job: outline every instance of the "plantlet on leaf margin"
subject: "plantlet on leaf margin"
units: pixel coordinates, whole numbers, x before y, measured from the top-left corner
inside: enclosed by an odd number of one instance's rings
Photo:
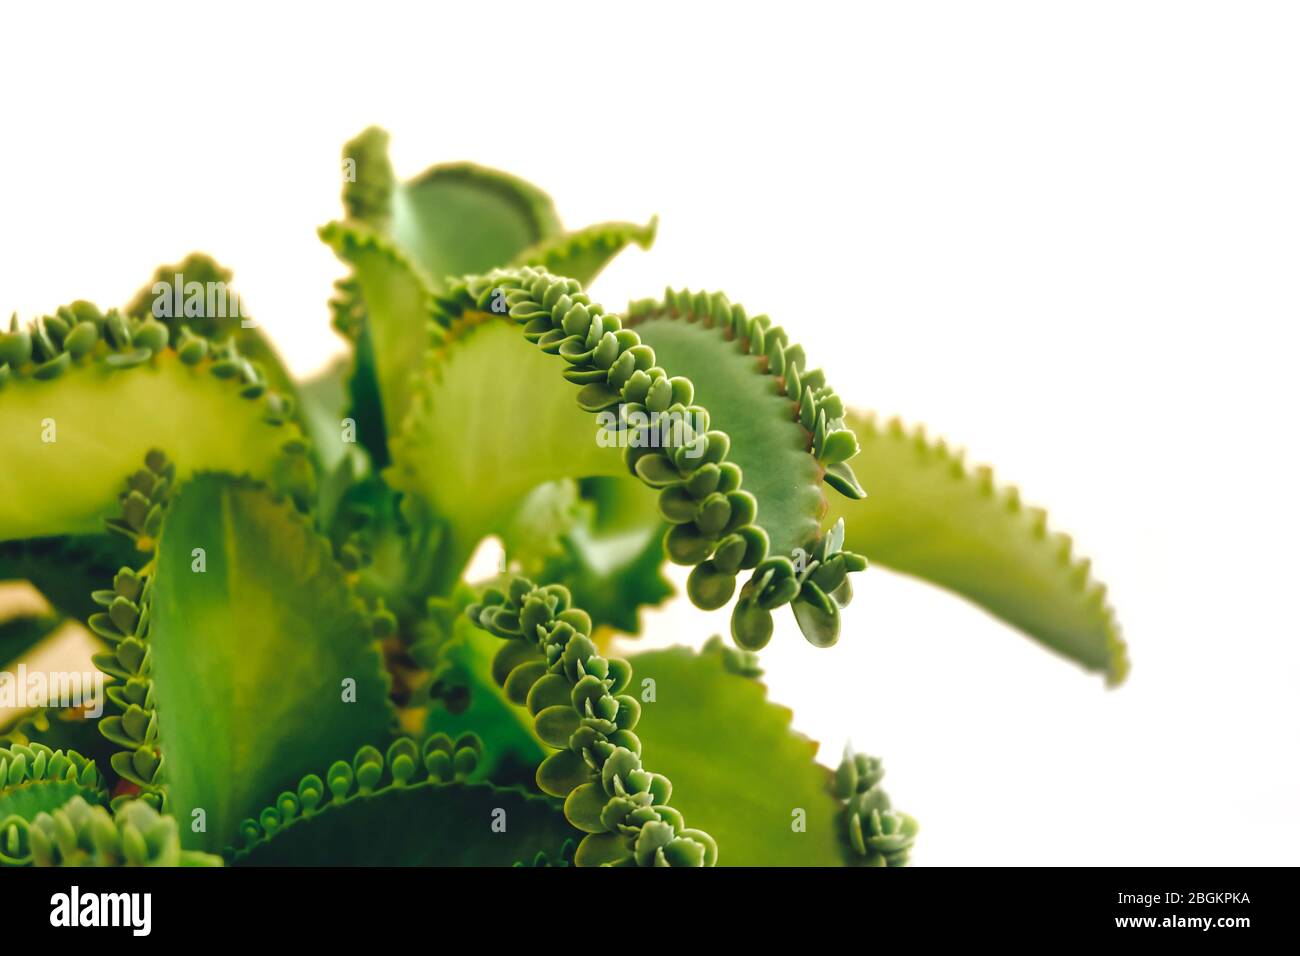
[[[508,174],[457,162],[399,181],[387,158],[387,134],[371,128],[346,145],[345,218],[319,231],[349,269],[329,308],[349,347],[347,361],[301,387],[281,365],[263,332],[216,314],[154,316],[148,289],[123,310],[78,301],[0,334],[0,570],[35,582],[60,615],[87,618],[113,707],[100,719],[28,714],[0,730],[0,865],[43,865],[905,865],[919,828],[884,795],[880,761],[850,752],[833,772],[763,688],[757,655],[785,603],[811,644],[833,644],[866,559],[951,589],[1116,684],[1128,661],[1104,588],[1040,512],[926,435],[851,410],[782,327],[716,294],[674,289],[608,313],[586,287],[629,244],[649,248],[658,224],[606,223],[566,232],[547,194]],[[732,644],[613,654],[612,631],[636,632],[639,608],[665,598],[664,563],[690,566],[685,592],[699,609],[732,608]],[[475,584],[464,580],[472,553],[492,535],[529,574]],[[222,285],[230,274],[204,255],[158,270],[157,281]],[[6,647],[21,661],[33,646],[19,628]],[[674,424],[651,435],[658,414]]]

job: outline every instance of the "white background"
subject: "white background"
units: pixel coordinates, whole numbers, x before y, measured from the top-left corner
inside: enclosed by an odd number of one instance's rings
[[[624,254],[593,290],[610,307],[673,284],[718,289],[791,329],[851,403],[926,423],[1046,506],[1109,585],[1132,649],[1132,678],[1114,692],[950,595],[870,569],[836,648],[818,652],[787,625],[764,655],[770,689],[834,760],[845,739],[886,759],[894,802],[922,820],[916,864],[1296,864],[1300,841],[1296,685],[1300,660],[1294,598],[1299,525],[1294,413],[1300,231],[1300,22],[1287,4],[1178,3],[785,5],[778,14],[753,5],[386,5],[369,3],[205,6],[205,14],[165,4],[134,14],[115,4],[36,13],[7,7],[0,23],[0,302],[27,317],[78,296],[120,304],[160,265],[202,248],[233,268],[246,304],[301,374],[317,368],[341,346],[328,328],[325,302],[340,267],[313,229],[339,214],[340,144],[370,122],[389,128],[398,174],[462,158],[511,170],[551,190],[568,225],[662,215],[657,248]],[[680,606],[651,620],[655,641],[700,641],[727,621]]]

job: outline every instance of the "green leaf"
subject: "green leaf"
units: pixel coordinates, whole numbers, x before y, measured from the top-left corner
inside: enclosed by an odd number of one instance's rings
[[[765,315],[752,316],[721,294],[666,290],[664,300],[642,300],[629,305],[628,324],[671,372],[680,373],[695,386],[695,401],[709,410],[711,426],[728,438],[727,458],[745,474],[744,492],[714,493],[710,482],[666,492],[661,499],[662,516],[675,523],[666,540],[670,558],[692,564],[713,535],[732,532],[737,521],[750,522],[764,537],[731,538],[713,559],[699,564],[689,582],[688,593],[697,606],[708,609],[724,605],[734,593],[734,569],[762,561],[743,588],[732,618],[732,634],[740,645],[757,649],[771,637],[771,610],[791,601],[800,630],[813,645],[827,647],[839,638],[839,615],[818,583],[834,577],[840,605],[848,604],[852,593],[842,576],[866,566],[859,555],[841,552],[842,537],[824,520],[827,488],[852,498],[862,494],[846,461],[856,453],[856,439],[843,423],[844,403],[826,383],[823,371],[807,369],[804,351]],[[650,483],[672,473],[673,463],[652,454],[638,462],[638,473]],[[694,531],[683,522],[695,503]]]
[[[352,365],[346,358],[339,358],[299,386],[299,412],[305,431],[310,438],[324,472],[332,472],[349,452],[357,447],[343,440],[343,419],[348,417],[348,378]]]
[[[435,592],[432,582],[440,579],[438,547],[442,529],[412,502],[405,501],[377,476],[365,473],[353,457],[342,460],[339,471],[323,480],[319,520],[329,531],[333,545],[344,560],[357,594],[372,608],[381,602],[396,615],[404,627],[423,618],[429,595]],[[326,501],[323,494],[338,494],[337,499]]]
[[[576,388],[561,377],[562,362],[533,346],[510,322],[486,321],[465,330],[423,386],[421,406],[408,417],[401,438],[393,445],[394,468],[389,477],[395,488],[420,495],[448,525],[453,566],[463,563],[481,539],[504,525],[522,498],[543,482],[590,475],[624,476],[628,472],[619,449],[598,445],[596,421],[575,403]]]
[[[481,538],[500,529],[523,497],[539,484],[568,478],[636,476],[660,493],[660,512],[674,524],[663,540],[669,559],[688,566],[708,562],[706,590],[711,607],[744,569],[755,571],[742,590],[743,606],[758,605],[762,614],[798,598],[811,600],[817,593],[807,575],[837,576],[866,566],[857,555],[839,553],[839,537],[815,533],[822,502],[816,459],[797,447],[827,434],[827,416],[839,403],[819,372],[801,373],[797,349],[783,350],[782,332],[770,328],[770,345],[762,345],[766,321],[751,320],[719,295],[700,299],[708,314],[723,312],[736,329],[750,328],[752,339],[788,371],[790,392],[804,396],[797,404],[779,400],[742,415],[743,402],[731,406],[753,462],[768,470],[772,456],[793,465],[781,481],[760,480],[767,503],[743,487],[744,471],[728,458],[733,441],[726,432],[711,428],[708,409],[694,404],[693,382],[658,365],[655,350],[586,295],[578,282],[527,267],[465,278],[433,302],[435,348],[400,437],[392,445],[394,465],[387,474],[392,486],[425,502],[446,525],[444,568],[457,575]],[[773,541],[802,542],[817,557],[802,570],[782,554],[768,555]],[[781,384],[749,361],[748,375],[759,380],[750,397],[771,399]],[[809,638],[824,646],[835,639],[839,616],[821,616]],[[755,634],[739,632],[763,624],[748,613],[733,619],[733,632],[754,645]],[[658,306],[641,303],[633,308],[633,321],[650,322]],[[801,419],[817,413],[817,435],[800,432]],[[576,408],[566,400],[564,384],[577,387]],[[683,495],[696,500],[689,513],[677,513]],[[793,463],[804,465],[802,482]]]
[[[326,225],[320,235],[353,270],[353,274],[335,285],[338,291],[331,303],[335,326],[354,342],[354,362],[349,382],[351,416],[356,421],[359,439],[379,469],[389,464],[388,437],[399,430],[406,416],[409,379],[419,373],[427,346],[425,301],[430,293],[443,287],[445,276],[503,266],[525,249],[562,231],[549,199],[535,187],[507,175],[465,164],[435,167],[408,183],[397,183],[387,157],[388,135],[373,126],[344,146],[344,202],[350,221]]]
[[[574,526],[563,539],[566,554],[538,571],[539,580],[566,585],[574,595],[575,603],[587,610],[597,625],[609,626],[629,634],[641,633],[640,610],[660,605],[674,594],[674,589],[663,573],[666,557],[662,541],[663,525],[644,521],[644,509],[655,507],[654,496],[633,480],[593,478],[583,481],[584,493],[594,496],[595,514],[591,520]],[[622,505],[630,498],[638,499],[636,504]],[[639,516],[629,520],[630,512]],[[617,502],[607,511],[610,501]]]
[[[578,836],[565,820],[559,802],[487,784],[425,782],[411,786],[386,788],[367,795],[355,795],[340,803],[330,803],[310,816],[299,816],[269,837],[234,856],[233,865],[268,866],[507,866],[535,858],[539,853],[559,858],[566,842]]]
[[[357,361],[369,358],[380,395],[385,433],[391,436],[406,418],[416,377],[432,342],[429,323],[431,303],[428,284],[408,257],[369,227],[359,224],[331,223],[320,230],[321,237],[352,268],[358,292],[365,304],[368,355],[357,355]],[[368,448],[376,436],[366,436],[365,443]]]
[[[59,809],[39,815],[33,820],[30,833],[32,855],[37,866],[113,867],[122,866],[221,866],[220,857],[182,849],[178,820],[160,813],[143,800],[125,800],[111,813],[104,807],[90,804],[78,796],[71,799]]]
[[[38,708],[21,714],[0,729],[0,747],[8,747],[14,744],[33,745],[38,743],[56,750],[75,751],[94,761],[97,767],[109,769],[111,757],[117,747],[99,732],[98,719],[85,717],[82,710],[74,708]]]
[[[560,223],[550,197],[536,187],[509,174],[468,163],[455,163],[435,166],[413,180],[399,185],[392,197],[392,235],[400,247],[409,251],[428,277],[438,286],[444,278],[485,271],[509,262],[523,250],[560,232]]]
[[[392,194],[396,184],[393,170],[388,158],[388,133],[381,128],[373,126],[363,131],[343,146],[344,181],[342,199],[349,218],[378,225],[386,224],[391,214]]]
[[[354,346],[352,371],[348,381],[349,404],[348,415],[355,423],[358,441],[370,455],[376,469],[386,467],[390,462],[388,451],[384,412],[372,334],[368,325],[362,325],[357,333]]]
[[[730,459],[740,466],[745,476],[745,489],[757,498],[759,522],[769,533],[772,554],[791,556],[796,548],[806,548],[819,534],[819,517],[825,502],[818,462],[809,452],[812,434],[799,421],[790,399],[769,371],[766,357],[749,353],[743,339],[730,330],[737,320],[736,310],[721,295],[694,297],[682,291],[665,303],[646,302],[634,304],[629,322],[671,374],[685,376],[695,385],[695,401],[709,410],[712,426],[731,437]],[[739,315],[748,325],[762,324],[759,319],[749,319],[740,308]],[[714,321],[710,316],[717,310],[726,321]]]
[[[60,780],[42,780],[4,788],[0,793],[0,825],[12,816],[29,821],[42,812],[48,812],[59,808],[76,795],[96,803],[104,801],[103,791],[85,787],[74,781]],[[0,863],[4,854],[0,848]]]
[[[507,264],[523,251],[562,232],[551,198],[533,185],[509,174],[468,163],[435,165],[409,181],[397,182],[387,156],[388,136],[383,130],[371,127],[345,146],[345,178],[344,201],[351,219],[368,224],[393,240],[397,248],[416,265],[421,278],[436,290],[446,277],[482,272]],[[346,166],[349,159],[356,165],[354,171]]]
[[[655,221],[644,227],[626,223],[608,223],[565,235],[550,197],[536,187],[508,174],[462,162],[435,166],[410,181],[397,182],[388,158],[388,135],[371,126],[344,147],[344,203],[350,221],[323,228],[322,237],[353,269],[353,275],[339,284],[333,304],[336,326],[353,340],[355,363],[349,387],[360,439],[379,468],[389,464],[388,440],[404,425],[410,379],[421,372],[426,348],[424,298],[447,287],[448,277],[485,272],[518,261],[548,260],[589,278],[631,241],[646,247],[653,241]]]
[[[207,833],[182,832],[187,846],[217,850],[231,842],[242,819],[254,811],[260,798],[290,785],[304,773],[340,753],[382,738],[393,722],[386,680],[365,610],[353,596],[327,545],[293,509],[251,482],[203,474],[181,488],[166,512],[152,585],[148,636],[165,784],[170,807],[180,820],[189,821],[195,808],[206,811]],[[355,703],[344,700],[344,682],[355,681]],[[205,570],[195,571],[197,548],[203,549]]]
[[[140,289],[123,310],[128,315],[144,318],[155,317],[168,328],[171,342],[179,342],[182,327],[217,344],[233,340],[241,354],[260,365],[270,386],[284,396],[297,398],[295,382],[265,333],[244,309],[242,300],[231,286],[234,273],[204,253],[192,253],[178,263],[159,267],[150,281]],[[197,296],[191,282],[203,286],[203,296]],[[173,308],[155,307],[161,297],[164,304]],[[178,302],[184,307],[179,313],[174,307]]]
[[[579,483],[573,479],[542,483],[528,493],[502,522],[499,533],[508,563],[518,564],[527,576],[536,577],[531,571],[539,570],[548,562],[565,554],[564,538],[574,526],[589,517],[590,507],[582,502],[579,495]]]
[[[185,365],[169,347],[147,362],[129,370],[117,370],[105,363],[117,353],[70,367],[58,378],[12,377],[0,390],[0,492],[0,540],[100,533],[104,519],[116,511],[124,477],[133,473],[151,448],[165,447],[177,467],[178,481],[200,469],[230,470],[269,480],[285,466],[283,448],[299,435],[296,425],[268,423],[265,397],[245,398],[239,379],[223,379],[210,374],[213,363],[206,359],[195,367]]]
[[[632,666],[626,660],[602,657],[590,637],[592,622],[586,611],[572,606],[569,591],[558,585],[539,586],[517,575],[483,591],[482,600],[466,607],[464,614],[479,626],[508,641],[492,667],[513,702],[527,706],[539,737],[557,749],[537,769],[536,784],[544,793],[565,798],[565,816],[587,834],[575,855],[576,865],[711,866],[717,862],[717,845],[709,833],[688,825],[680,811],[670,804],[672,785],[668,778],[644,765],[642,741],[635,732],[642,707],[633,696],[621,692],[633,682]]]
[[[852,412],[848,419],[858,437],[862,451],[855,463],[871,495],[860,502],[833,501],[832,516],[844,518],[848,544],[882,566],[912,575],[958,593],[1052,649],[1087,668],[1104,673],[1109,684],[1120,684],[1128,670],[1127,651],[1103,586],[1090,576],[1090,562],[1074,555],[1070,537],[1048,530],[1045,511],[1023,505],[1015,488],[998,488],[988,468],[971,469],[941,441],[932,443],[921,430],[909,432],[897,420],[881,425],[873,416]]]
[[[842,806],[831,791],[832,773],[814,760],[818,745],[790,729],[791,711],[768,702],[763,684],[732,672],[722,654],[675,647],[630,656],[642,699],[641,718],[635,730],[654,759],[655,769],[673,781],[673,803],[691,825],[711,834],[719,846],[719,866],[841,866],[852,862],[842,831]],[[803,811],[806,832],[795,832],[796,811]],[[653,679],[654,701],[645,700],[645,680]]]
[[[27,745],[11,744],[0,747],[0,822],[12,814],[29,821],[40,812],[56,809],[73,796],[80,795],[93,802],[102,802],[105,797],[104,780],[93,761],[76,752],[51,748],[39,742]]]
[[[554,274],[574,278],[587,287],[620,252],[634,243],[646,251],[653,245],[659,222],[656,217],[644,226],[626,222],[611,222],[598,224],[541,241],[515,257],[512,264],[539,266]]]
[[[106,800],[103,780],[93,761],[73,751],[56,750],[39,743],[30,745],[14,744],[0,747],[0,866],[28,864],[32,858],[29,824],[42,814],[55,811],[77,796],[95,805]]]

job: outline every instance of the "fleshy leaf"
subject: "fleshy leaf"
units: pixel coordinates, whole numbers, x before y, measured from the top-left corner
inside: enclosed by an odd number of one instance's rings
[[[98,719],[86,717],[83,708],[43,707],[27,711],[0,728],[0,747],[8,747],[17,744],[32,746],[38,744],[57,750],[75,751],[94,761],[97,767],[109,768],[111,757],[116,747],[99,732]]]
[[[541,241],[515,257],[513,264],[538,266],[554,274],[572,278],[588,286],[620,252],[633,243],[646,251],[653,245],[659,222],[656,217],[644,226],[626,222],[611,222],[598,224]]]
[[[694,404],[695,384],[657,364],[655,351],[588,297],[577,282],[527,267],[466,278],[437,298],[433,311],[435,344],[402,434],[392,445],[394,466],[387,474],[395,488],[421,499],[446,524],[446,572],[456,575],[480,540],[501,528],[524,497],[541,483],[581,477],[635,477],[659,494],[659,512],[672,526],[663,539],[668,558],[696,568],[691,595],[701,607],[719,607],[734,589],[740,572],[751,571],[732,620],[738,642],[770,633],[770,613],[784,604],[827,600],[817,588],[831,578],[842,603],[848,599],[843,576],[866,566],[859,556],[840,550],[841,536],[817,533],[817,517],[824,505],[820,492],[816,436],[830,434],[827,417],[839,401],[815,372],[801,376],[797,350],[785,351],[777,331],[766,348],[786,364],[790,390],[803,396],[797,404],[776,397],[780,382],[718,335],[719,347],[753,380],[750,397],[774,400],[745,416],[743,400],[723,399],[752,460],[771,472],[770,455],[791,466],[781,481],[760,479],[761,496],[750,493],[743,470],[729,457],[734,443],[727,432],[711,427],[708,408]],[[704,296],[701,303],[725,312],[732,329],[745,330],[760,344],[768,324],[727,305],[721,296]],[[818,617],[796,616],[815,644],[834,642],[838,617],[826,610]],[[804,548],[806,561],[768,553],[771,541]],[[793,416],[817,415],[817,433],[808,433]],[[637,308],[632,320],[650,320],[652,308]]]
[[[428,281],[421,278],[413,262],[371,227],[357,223],[331,223],[320,230],[321,238],[354,270],[351,282],[365,306],[365,323],[361,326],[354,359],[352,390],[353,405],[369,411],[357,417],[357,427],[374,429],[373,414],[378,410],[386,437],[395,433],[407,416],[416,377],[432,341],[429,321],[432,304]],[[383,437],[363,431],[359,437],[368,449],[381,451],[380,462],[388,459]],[[378,391],[381,406],[376,410],[367,394],[372,388]]]
[[[12,744],[0,747],[0,866],[26,865],[32,861],[30,825],[40,814],[54,812],[76,796],[97,805],[106,800],[104,781],[93,761],[74,751],[56,750],[37,742],[28,745]]]
[[[143,800],[125,800],[111,813],[104,807],[90,804],[77,795],[52,813],[42,813],[33,820],[30,835],[33,859],[37,866],[102,867],[133,866],[221,866],[221,859],[213,855],[181,849],[179,821],[161,813]]]
[[[907,865],[920,826],[915,819],[892,808],[891,801],[881,786],[884,770],[881,760],[847,749],[835,774],[835,794],[844,804],[842,820],[845,835],[854,855],[854,864],[870,867],[899,867]]]
[[[718,845],[711,835],[688,822],[673,802],[673,785],[668,777],[644,765],[642,741],[636,733],[642,706],[629,692],[634,676],[628,661],[601,656],[591,638],[591,616],[572,605],[570,592],[560,585],[537,586],[523,577],[514,577],[484,590],[481,601],[466,608],[464,613],[474,624],[507,641],[494,664],[494,672],[515,704],[526,706],[540,738],[556,749],[538,768],[536,782],[542,792],[565,799],[564,816],[586,834],[575,855],[576,865],[713,866],[718,859]]]
[[[847,462],[857,453],[856,439],[843,422],[844,404],[819,369],[808,369],[804,350],[765,315],[749,316],[743,307],[731,303],[723,294],[667,290],[663,300],[640,300],[629,305],[628,325],[662,356],[666,368],[681,372],[696,385],[696,401],[709,410],[714,428],[730,436],[729,456],[747,475],[746,489],[759,509],[759,524],[768,532],[768,556],[742,588],[732,618],[732,632],[737,644],[750,649],[762,648],[772,633],[771,610],[789,602],[804,637],[819,648],[834,644],[839,635],[839,606],[847,605],[853,594],[845,576],[866,567],[860,555],[843,551],[837,525],[823,525],[827,486],[838,495],[858,498],[862,493]],[[725,565],[716,558],[697,567],[688,581],[688,594],[700,608],[720,607],[733,596]],[[712,504],[725,516],[738,503],[710,498],[700,503],[702,524]],[[661,498],[664,517],[675,521],[681,496]],[[672,556],[672,533],[666,541]],[[825,591],[837,592],[833,601]]]
[[[116,666],[148,682],[148,694],[136,708],[149,720],[147,731],[129,706],[120,717],[104,719],[106,735],[112,728],[138,742],[114,756],[114,769],[129,779],[165,790],[168,808],[184,822],[199,808],[206,814],[206,833],[182,829],[182,840],[191,848],[217,850],[229,843],[260,797],[285,787],[334,754],[382,737],[394,720],[368,614],[352,594],[326,543],[291,506],[251,482],[205,473],[182,487],[167,507],[157,554],[138,600],[110,622],[123,631],[114,643]]]
[[[377,476],[364,473],[364,462],[350,456],[340,462],[339,471],[323,480],[319,519],[328,532],[358,595],[372,608],[382,602],[403,624],[410,625],[424,616],[429,594],[436,593],[430,582],[439,578],[438,546],[442,529],[411,501],[405,501]],[[338,497],[326,499],[325,492]]]
[[[479,541],[505,523],[520,499],[543,482],[587,475],[626,475],[626,467],[617,448],[600,446],[596,440],[596,422],[574,401],[577,390],[560,376],[563,363],[532,346],[510,323],[498,320],[479,323],[459,336],[422,387],[422,406],[409,416],[401,437],[393,446],[394,468],[390,480],[397,489],[421,495],[439,516],[448,520],[456,558],[467,558]],[[456,456],[446,456],[438,449],[461,448]]]
[[[856,464],[871,493],[865,501],[832,503],[832,515],[844,518],[848,544],[879,564],[950,589],[1086,668],[1104,673],[1109,684],[1120,684],[1128,670],[1127,651],[1103,586],[1090,576],[1090,562],[1074,555],[1070,537],[1049,530],[1043,510],[1022,505],[1017,489],[996,486],[989,468],[968,468],[961,456],[919,430],[909,431],[897,420],[882,425],[872,416],[854,412],[849,418],[862,449]]]
[[[407,250],[436,287],[447,277],[485,271],[508,262],[525,249],[559,233],[561,226],[550,197],[536,187],[509,174],[468,163],[436,165],[416,178],[397,186],[392,197],[392,235],[399,247]]]
[[[296,385],[270,341],[252,317],[246,313],[242,300],[232,287],[233,272],[203,253],[192,253],[177,264],[159,266],[150,282],[141,288],[123,310],[126,314],[141,319],[155,318],[167,327],[173,342],[181,341],[183,328],[218,345],[233,339],[240,354],[260,366],[269,385],[281,394],[296,400]]]
[[[475,734],[453,738],[436,734],[417,746],[410,738],[400,738],[383,754],[375,747],[363,747],[350,762],[338,761],[323,775],[308,775],[242,826],[242,848],[227,853],[235,865],[276,866],[507,866],[540,856],[562,858],[577,834],[568,824],[557,801],[517,790],[464,781],[481,758],[482,744]]]
[[[634,654],[630,658],[641,688],[647,679],[653,680],[654,700],[643,700],[637,732],[658,768],[674,783],[674,803],[692,824],[712,834],[719,845],[720,866],[840,866],[855,863],[843,834],[842,807],[831,792],[831,772],[814,760],[818,745],[790,729],[791,711],[768,701],[762,683],[735,673],[719,649],[699,654],[683,646]]]
[[[523,251],[562,232],[551,198],[538,188],[509,174],[468,163],[453,163],[434,166],[409,181],[397,181],[387,157],[388,135],[382,130],[371,126],[344,147],[345,175],[344,199],[350,218],[367,223],[392,238],[396,246],[415,263],[423,277],[436,289],[446,277],[481,272],[507,264]]]
[[[335,327],[354,342],[354,367],[350,382],[352,409],[362,443],[380,469],[389,463],[388,440],[402,427],[407,409],[407,388],[412,375],[418,373],[427,343],[422,293],[443,291],[450,276],[487,272],[523,258],[549,259],[592,275],[630,241],[646,247],[653,239],[655,222],[644,227],[614,222],[565,235],[550,198],[539,188],[508,174],[466,163],[438,165],[409,181],[398,182],[387,157],[388,136],[382,129],[370,127],[344,147],[344,202],[349,222],[330,224],[321,235],[353,269],[353,275],[338,283],[332,306]]]
[[[768,502],[765,512],[778,508],[789,512],[778,517],[766,512],[763,519],[773,522],[771,553],[792,556],[820,533],[818,519],[824,507],[821,484],[828,452],[815,447],[818,418],[824,418],[823,433],[844,433],[842,400],[826,384],[823,372],[806,368],[803,348],[790,343],[787,334],[764,315],[750,317],[722,295],[668,290],[662,301],[642,300],[630,305],[628,323],[659,356],[667,369],[690,379],[696,387],[696,401],[709,409],[713,426],[726,432],[732,439],[731,457],[748,475],[747,487],[761,502]],[[785,427],[774,433],[778,421]]]
[[[562,855],[564,844],[575,836],[555,802],[486,784],[427,784],[391,789],[325,809],[288,827],[234,859],[234,865],[273,866],[506,866],[535,857],[538,853]],[[506,828],[501,834],[492,830],[494,818],[503,822]]]
[[[344,439],[344,419],[349,416],[348,378],[351,366],[347,360],[339,358],[299,386],[299,414],[305,431],[311,440],[324,473],[328,474],[336,469],[343,458],[357,447]]]
[[[13,368],[0,390],[0,506],[0,541],[102,532],[102,521],[116,509],[124,477],[132,474],[151,448],[168,448],[180,479],[205,468],[245,472],[298,490],[310,487],[313,478],[300,431],[288,418],[289,402],[268,387],[259,370],[228,343],[219,348],[196,336],[182,342],[172,342],[163,326],[155,321],[138,322],[114,312],[104,316],[87,303],[81,312],[47,318],[32,327],[46,352],[38,365],[28,329],[0,335],[10,345],[25,335],[32,358]],[[84,343],[74,336],[80,329],[87,333]],[[53,329],[67,329],[60,339]],[[130,344],[147,340],[148,347]]]

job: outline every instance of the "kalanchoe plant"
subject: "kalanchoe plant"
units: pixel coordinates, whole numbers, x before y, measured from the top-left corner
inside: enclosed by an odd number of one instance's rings
[[[566,233],[547,195],[514,177],[464,164],[435,167],[410,182],[394,178],[383,132],[371,128],[345,147],[344,217],[319,233],[350,269],[330,303],[334,327],[351,345],[347,358],[313,381],[295,382],[228,286],[231,274],[202,255],[162,269],[127,307],[103,309],[79,300],[0,336],[0,577],[32,581],[54,610],[0,625],[0,659],[19,662],[65,618],[83,619],[100,646],[93,662],[107,680],[105,712],[39,707],[1,729],[0,863],[11,865],[275,864],[658,865],[904,865],[918,824],[889,805],[880,760],[848,751],[835,772],[815,762],[816,745],[790,730],[791,712],[767,701],[757,657],[784,613],[815,646],[833,645],[867,559],[951,589],[1115,684],[1127,661],[1104,591],[1041,513],[923,433],[852,411],[782,327],[718,294],[672,290],[610,313],[584,289],[628,244],[651,245],[657,224],[608,223]],[[706,612],[731,604],[728,641],[619,655],[612,638],[637,633],[639,610],[667,598],[666,561],[689,567],[686,597]],[[489,536],[504,544],[502,574],[484,583],[465,580],[471,556]]]

